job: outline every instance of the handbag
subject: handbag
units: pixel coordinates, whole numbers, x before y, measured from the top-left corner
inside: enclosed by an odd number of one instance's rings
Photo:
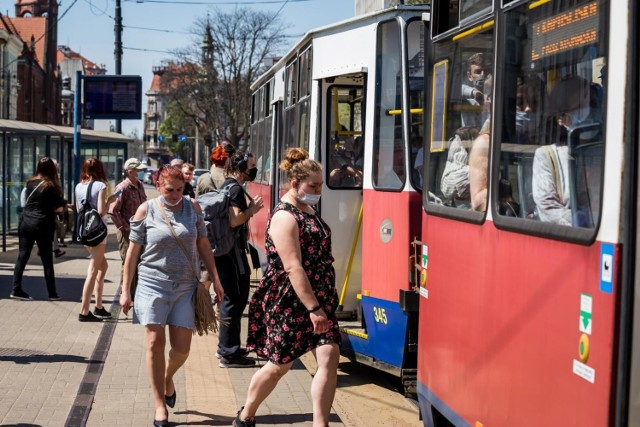
[[[156,200],[162,214],[173,236],[186,257],[192,270],[197,282],[197,288],[194,294],[193,300],[195,315],[195,328],[193,333],[201,336],[210,332],[217,333],[218,329],[218,323],[215,311],[211,301],[211,295],[209,291],[199,279],[199,276],[194,269],[191,256],[184,246],[183,242],[176,235],[175,230],[163,209]]]

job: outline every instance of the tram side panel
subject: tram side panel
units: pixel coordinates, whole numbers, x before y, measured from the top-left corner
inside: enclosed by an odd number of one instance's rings
[[[600,288],[600,243],[582,246],[500,231],[489,222],[479,226],[428,216],[424,222],[424,242],[429,248],[428,279],[425,285],[429,297],[420,299],[418,388],[423,414],[428,414],[430,404],[457,425],[527,426],[560,425],[604,426],[608,424],[610,391],[612,386],[612,350],[614,342],[616,292],[604,294]],[[592,304],[593,321],[589,323],[588,362],[581,361],[585,345],[580,323],[588,320],[580,315],[586,297]]]
[[[351,347],[355,353],[370,358],[373,363],[396,373],[401,369],[414,366],[407,366],[409,330],[412,313],[403,310],[399,296],[401,291],[409,291],[409,259],[410,249],[407,243],[414,237],[419,235],[419,216],[411,212],[419,212],[421,204],[420,195],[414,192],[383,192],[372,190],[364,190],[363,231],[361,312],[366,334],[360,336],[347,333],[347,346]]]

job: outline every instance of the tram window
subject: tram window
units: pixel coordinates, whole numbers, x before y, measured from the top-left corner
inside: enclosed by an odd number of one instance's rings
[[[499,162],[499,174],[493,179],[509,181],[511,195],[496,193],[494,201],[497,226],[515,224],[500,218],[514,216],[528,222],[534,221],[555,226],[544,228],[546,235],[568,238],[567,229],[594,229],[598,223],[601,205],[604,145],[602,127],[605,106],[607,45],[604,39],[606,20],[599,17],[608,1],[573,1],[570,6],[563,6],[566,2],[554,1],[532,9],[527,5],[507,11],[507,59],[510,65],[506,67],[503,84],[502,139]],[[573,22],[568,25],[559,25],[566,22]]]
[[[492,5],[493,0],[460,0],[460,21],[462,21],[484,11],[490,10]]]
[[[300,56],[300,64],[299,68],[300,78],[300,87],[299,94],[300,98],[310,95],[311,91],[311,48],[307,48]]]
[[[431,82],[433,89],[431,95],[431,131],[427,141],[428,152],[425,178],[429,204],[434,210],[459,215],[450,210],[486,212],[486,201],[491,129],[491,101],[493,93],[493,61],[494,32],[490,25],[485,31],[470,32],[467,36],[434,43],[434,65],[431,71]]]
[[[399,191],[403,189],[406,178],[405,157],[402,129],[402,79],[400,30],[396,21],[389,21],[379,25],[377,37],[376,86],[376,110],[375,114],[372,174],[374,189],[386,191]]]
[[[345,189],[362,189],[362,174],[364,163],[363,116],[362,104],[363,100],[363,91],[361,86],[331,86],[328,91],[327,114],[329,123],[327,139],[327,174],[326,181],[329,187]]]
[[[297,101],[297,68],[298,64],[297,60],[286,66],[285,73],[285,108],[293,106]]]
[[[423,171],[423,153],[424,133],[423,128],[424,106],[424,31],[425,27],[422,21],[415,20],[408,23],[407,30],[409,69],[409,104],[410,112],[409,116],[410,134],[410,157],[409,162],[411,173],[409,174],[411,182],[415,189],[421,191],[423,183],[422,175]]]

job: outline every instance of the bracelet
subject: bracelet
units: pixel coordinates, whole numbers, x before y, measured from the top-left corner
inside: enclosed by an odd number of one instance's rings
[[[314,306],[311,310],[310,308],[308,311],[309,313],[313,313],[317,311],[322,309],[323,308],[319,305]]]

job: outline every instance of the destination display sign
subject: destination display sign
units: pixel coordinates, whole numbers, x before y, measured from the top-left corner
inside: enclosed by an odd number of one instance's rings
[[[532,61],[536,61],[545,57],[597,42],[599,38],[599,4],[595,1],[568,10],[532,24],[532,34],[531,57]]]

